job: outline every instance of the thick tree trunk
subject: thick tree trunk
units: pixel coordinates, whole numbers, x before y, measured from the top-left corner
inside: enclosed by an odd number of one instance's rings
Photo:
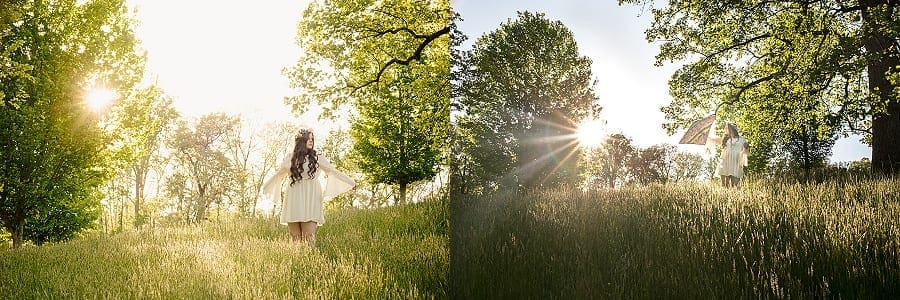
[[[12,236],[13,242],[13,248],[19,248],[22,246],[24,239],[24,220],[20,220],[15,222],[12,229],[10,231]]]
[[[887,72],[900,64],[900,59],[896,50],[890,48],[894,41],[893,37],[887,35],[888,29],[892,21],[893,8],[888,0],[861,0],[860,4],[863,8],[862,14],[863,26],[863,41],[866,52],[871,54],[868,63],[867,70],[869,90],[872,95],[880,98],[880,102],[887,103],[885,112],[872,115],[872,164],[873,172],[884,174],[895,174],[900,173],[900,101],[893,94],[894,87],[887,78]]]
[[[896,174],[900,173],[900,103],[894,98],[889,105],[886,114],[874,116],[872,124],[872,168],[875,173],[886,174]]]

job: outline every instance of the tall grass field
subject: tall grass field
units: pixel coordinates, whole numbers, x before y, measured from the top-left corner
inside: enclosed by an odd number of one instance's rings
[[[534,298],[755,298],[759,297],[796,298],[893,298],[900,295],[900,179],[846,179],[814,184],[801,184],[773,181],[758,181],[745,184],[740,190],[724,188],[705,183],[682,184],[585,191],[568,187],[541,191],[498,193],[488,196],[454,196],[451,211],[453,226],[451,236],[451,296],[455,298],[492,298],[496,296]]]
[[[279,299],[287,298],[314,299],[330,298],[385,299],[418,299],[447,298],[449,291],[449,231],[447,199],[368,210],[352,209],[326,212],[327,222],[319,228],[316,249],[290,243],[286,227],[269,218],[228,222],[210,222],[197,226],[129,232],[112,235],[91,235],[65,243],[0,250],[0,298],[204,298]]]

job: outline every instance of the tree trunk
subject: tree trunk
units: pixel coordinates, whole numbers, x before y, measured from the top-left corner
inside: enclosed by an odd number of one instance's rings
[[[371,196],[369,200],[368,207],[371,208],[376,207],[377,199],[377,186],[374,184],[373,184],[370,190],[371,192]]]
[[[804,127],[804,131],[802,135],[803,157],[803,166],[804,181],[808,182],[810,178],[811,161],[810,154],[810,149],[809,144],[811,139],[810,136],[810,130],[808,127]]]
[[[206,188],[204,184],[198,184],[198,195],[197,199],[201,201],[200,205],[196,205],[196,210],[194,213],[194,219],[191,223],[198,223],[203,220],[206,216],[207,211],[210,203],[206,198],[205,192]]]
[[[253,203],[251,209],[250,207],[251,216],[256,216],[257,209],[256,208],[258,204],[259,196],[254,196],[253,199]],[[263,172],[263,175],[257,180],[255,184],[255,188],[254,192],[259,192],[261,188],[263,182],[265,178],[264,179],[265,172]]]
[[[279,203],[275,203],[274,200],[272,204],[272,209],[270,213],[270,218],[274,218],[275,216],[276,210]]]
[[[135,179],[135,189],[134,210],[134,214],[135,220],[134,224],[135,228],[139,228],[142,224],[144,220],[141,220],[141,207],[143,204],[143,197],[144,183],[145,179],[143,174],[139,170],[135,169],[134,171]]]
[[[13,242],[13,248],[19,248],[22,246],[24,239],[24,219],[16,221],[13,227],[10,231],[12,236]]]
[[[407,183],[400,183],[399,187],[400,193],[399,199],[400,199],[399,203],[403,203],[404,205],[406,202]]]
[[[118,226],[118,230],[116,231],[121,231],[123,230],[124,218],[125,200],[125,196],[124,195],[120,195],[119,215]]]
[[[896,66],[900,65],[900,56],[890,47],[894,42],[894,38],[885,34],[890,31],[886,27],[891,25],[893,10],[888,0],[861,0],[860,4],[863,8],[862,14],[863,30],[863,41],[866,52],[872,54],[868,61],[867,70],[869,90],[872,95],[879,97],[881,103],[886,103],[886,112],[872,115],[872,166],[873,172],[883,174],[897,174],[900,170],[900,126],[900,100],[892,96],[894,87],[888,79],[887,72]],[[888,7],[883,11],[875,7]]]
[[[611,189],[615,188],[615,175],[612,175],[612,176],[608,178],[607,182],[607,186],[610,190]]]

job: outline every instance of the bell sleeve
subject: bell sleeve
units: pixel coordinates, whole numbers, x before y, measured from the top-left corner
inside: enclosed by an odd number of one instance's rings
[[[260,197],[263,199],[271,199],[272,203],[281,203],[281,189],[283,180],[290,172],[290,156],[288,154],[276,168],[274,174],[266,180],[264,182],[260,191]]]
[[[748,164],[749,149],[747,142],[742,136],[741,140],[742,144],[742,148],[740,154],[740,162],[742,166],[747,166]]]
[[[325,171],[326,175],[325,188],[323,194],[324,198],[327,199],[332,198],[351,189],[357,185],[350,177],[336,169],[324,156],[319,156],[318,162],[319,166]]]
[[[721,145],[723,138],[716,136],[714,129],[712,126],[709,129],[708,136],[705,145],[706,152],[711,155],[715,150],[717,145]]]

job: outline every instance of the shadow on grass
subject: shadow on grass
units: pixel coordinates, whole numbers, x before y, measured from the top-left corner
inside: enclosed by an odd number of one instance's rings
[[[702,184],[658,186],[584,192],[565,188],[541,192],[509,192],[477,197],[455,195],[451,215],[454,222],[451,234],[451,290],[453,298],[491,298],[499,296],[517,298],[657,298],[661,296],[682,298],[779,297],[889,297],[900,292],[900,214],[898,199],[900,183],[858,182],[856,186],[832,185],[789,185],[745,186],[744,190],[726,190]]]

